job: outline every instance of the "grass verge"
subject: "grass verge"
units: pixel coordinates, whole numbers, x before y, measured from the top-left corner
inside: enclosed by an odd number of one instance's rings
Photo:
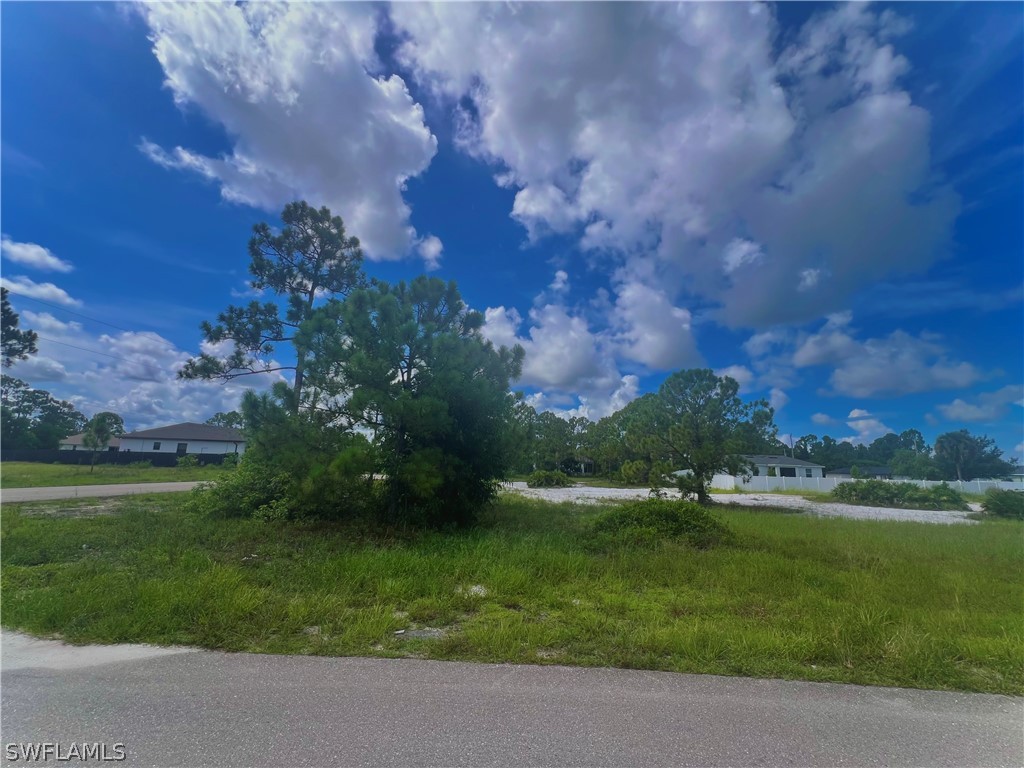
[[[474,531],[457,535],[394,532],[370,536],[356,527],[205,520],[182,513],[182,495],[113,499],[91,516],[72,503],[5,505],[1,522],[3,625],[43,635],[58,633],[71,642],[181,643],[236,651],[433,658],[477,661],[589,665],[1024,694],[1024,544],[1019,523],[996,521],[975,527],[832,519],[726,507],[715,513],[736,532],[735,544],[699,551],[680,544],[598,551],[588,547],[585,532],[602,507],[549,504],[512,495],[503,496]]]
[[[3,462],[0,466],[0,488],[18,488],[132,483],[213,480],[232,470],[218,466],[194,467],[133,467],[129,465],[96,465],[92,472],[89,465],[72,465],[25,462]]]

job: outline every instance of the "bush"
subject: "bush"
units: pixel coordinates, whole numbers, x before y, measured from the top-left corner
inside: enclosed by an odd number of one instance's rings
[[[986,514],[998,517],[1016,520],[1024,520],[1024,492],[994,488],[990,488],[985,492],[982,504]]]
[[[192,490],[185,507],[190,512],[218,518],[247,518],[276,519],[290,516],[291,510],[289,499],[292,483],[287,475],[270,471],[264,466],[254,462],[242,461],[237,471],[225,475],[213,483],[203,483]]]
[[[946,483],[930,488],[922,488],[913,483],[897,483],[878,480],[856,480],[838,484],[830,494],[837,500],[849,503],[900,508],[938,510],[969,510],[969,506],[961,494]]]
[[[198,458],[194,455],[185,455],[179,457],[176,462],[176,466],[180,468],[194,468],[199,466]]]
[[[532,488],[539,487],[568,487],[573,484],[572,480],[564,473],[556,470],[552,471],[539,470],[532,473],[527,480],[527,485]]]
[[[730,529],[709,512],[707,508],[692,502],[654,498],[625,504],[603,514],[594,522],[592,530],[595,542],[600,546],[621,545],[652,547],[663,541],[681,541],[699,549],[705,549],[734,540],[734,535]]]
[[[238,466],[239,462],[239,454],[235,453],[224,454],[221,466],[225,468],[234,468]]]

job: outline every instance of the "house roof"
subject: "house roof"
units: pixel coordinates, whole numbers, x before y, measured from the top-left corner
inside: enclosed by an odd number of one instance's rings
[[[798,467],[824,467],[822,465],[807,461],[786,456],[774,455],[744,455],[741,457],[754,464],[773,466]]]
[[[205,440],[210,441],[241,442],[245,441],[242,431],[234,428],[209,425],[189,422],[134,432],[123,435],[121,439],[145,439],[189,441]]]
[[[85,433],[80,433],[68,437],[60,441],[60,445],[83,446]],[[119,437],[112,437],[107,444],[108,447],[118,447],[120,442]]]

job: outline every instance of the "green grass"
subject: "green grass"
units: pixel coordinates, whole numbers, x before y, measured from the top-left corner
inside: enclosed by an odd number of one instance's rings
[[[651,484],[631,484],[603,477],[587,476],[571,476],[571,480],[576,484],[587,487],[604,488],[645,489],[649,489]]]
[[[506,495],[486,514],[480,528],[465,534],[409,533],[369,536],[364,530],[323,524],[278,524],[200,519],[181,512],[181,494],[109,500],[93,517],[72,517],[74,506],[5,504],[1,521],[3,625],[43,635],[58,633],[70,641],[181,643],[235,651],[434,658],[495,662],[589,665],[1024,694],[1024,540],[1020,524],[997,521],[971,527],[831,519],[760,509],[722,508],[716,513],[736,531],[736,544],[700,551],[669,543],[650,551],[623,547],[602,551],[589,548],[583,532],[601,508],[555,505]],[[395,631],[425,626],[446,629],[444,638],[400,638]]]
[[[134,467],[126,465],[96,465],[93,472],[87,463],[83,465],[72,465],[23,462],[3,462],[0,466],[0,488],[13,488],[154,482],[166,482],[204,480],[213,480],[231,470],[217,466],[187,468],[169,467]]]

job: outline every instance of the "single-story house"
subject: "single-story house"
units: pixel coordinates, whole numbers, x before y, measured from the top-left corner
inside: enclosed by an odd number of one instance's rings
[[[858,477],[865,479],[892,479],[892,471],[890,467],[886,466],[862,465],[855,465]],[[854,467],[844,467],[832,470],[827,473],[829,477],[848,478],[853,478],[853,471]]]
[[[129,433],[122,435],[120,439],[120,452],[152,452],[175,453],[180,456],[188,454],[244,454],[246,441],[240,429],[195,423],[183,423],[174,425]]]
[[[84,447],[83,439],[86,433],[80,433],[66,438],[60,442],[59,449],[63,451],[89,450]],[[113,437],[108,441],[106,450],[112,452],[118,452],[120,441],[118,437]]]
[[[819,478],[823,477],[824,466],[807,461],[779,455],[742,455],[744,459],[751,464],[753,468],[751,474],[755,476],[765,476],[813,478]]]

